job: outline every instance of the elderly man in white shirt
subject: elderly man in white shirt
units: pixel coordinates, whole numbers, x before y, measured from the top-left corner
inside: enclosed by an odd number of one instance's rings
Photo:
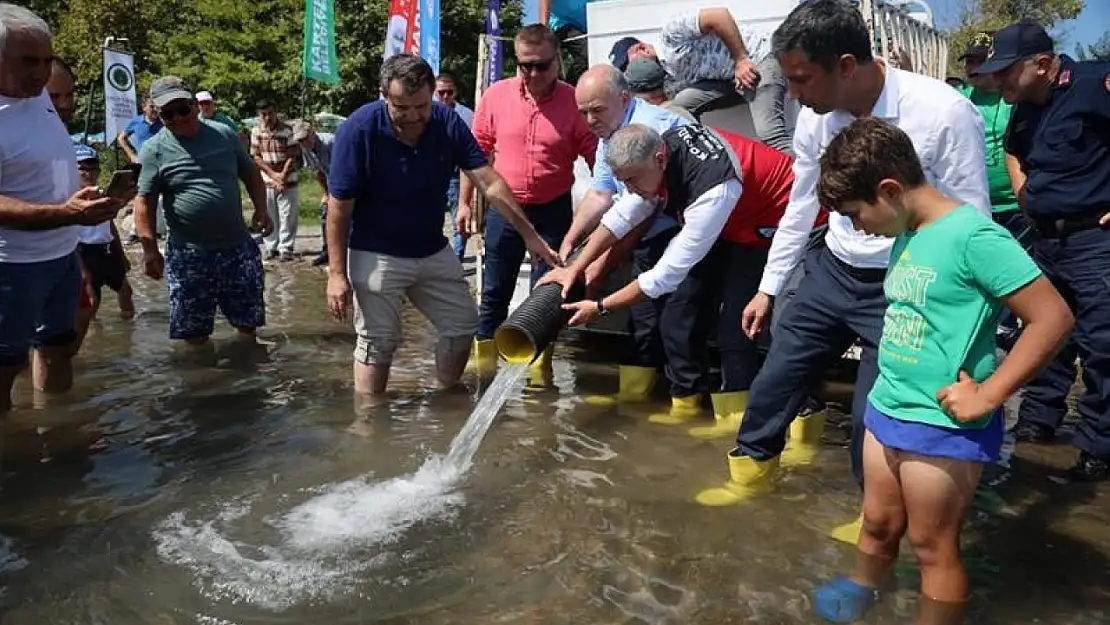
[[[26,366],[30,349],[34,352],[33,381],[36,391],[63,392],[71,388],[73,375],[71,360],[77,338],[75,325],[82,274],[76,253],[79,225],[93,225],[112,219],[123,205],[119,200],[102,198],[94,187],[79,190],[76,158],[67,131],[55,111],[45,87],[51,75],[54,58],[50,31],[44,20],[18,5],[0,3],[0,89],[0,417],[12,409],[11,392],[16,377]]]
[[[808,387],[858,339],[863,347],[855,388],[852,452],[853,473],[861,480],[862,417],[867,395],[877,375],[877,351],[886,305],[883,284],[893,239],[870,236],[854,229],[849,218],[831,214],[824,244],[806,248],[819,209],[815,192],[821,154],[832,138],[855,118],[871,115],[894,123],[910,136],[932,184],[990,215],[990,205],[984,153],[984,124],[974,105],[939,80],[891,68],[873,57],[870,36],[859,10],[843,0],[813,0],[796,7],[775,33],[772,44],[792,94],[806,104],[795,129],[795,181],[789,204],[775,234],[759,292],[742,314],[744,331],[752,336],[766,328],[773,302],[805,254],[806,275],[776,329],[769,356],[751,388],[750,401],[739,432],[737,447],[728,454],[730,479],[723,487],[700,492],[697,500],[705,505],[730,505],[772,488],[789,430],[793,464],[812,463],[824,425],[823,413],[792,423]],[[834,530],[834,537],[853,543],[858,537],[858,521]]]

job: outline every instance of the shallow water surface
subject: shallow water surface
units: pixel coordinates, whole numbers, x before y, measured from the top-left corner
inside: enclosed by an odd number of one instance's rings
[[[539,389],[518,381],[505,389],[507,402],[470,463],[444,457],[482,393],[470,379],[469,392],[437,393],[427,388],[433,378],[431,328],[412,311],[406,315],[407,340],[394,369],[396,396],[387,406],[356,410],[350,387],[351,330],[328,320],[323,302],[324,274],[296,264],[268,272],[264,358],[236,348],[223,327],[216,366],[186,360],[167,340],[167,302],[162,285],[135,278],[140,314],[132,322],[115,318],[110,296],[78,364],[79,383],[70,397],[35,407],[24,380],[13,416],[0,427],[0,624],[222,625],[328,623],[503,623],[810,624],[809,590],[852,564],[852,551],[824,536],[829,527],[853,517],[858,498],[835,430],[814,469],[786,476],[779,493],[746,506],[709,510],[692,503],[694,493],[723,479],[728,441],[704,443],[685,436],[684,429],[650,425],[645,416],[664,405],[617,409],[592,408],[582,396],[616,387],[615,367],[596,362],[615,354],[597,339],[561,342],[556,352],[554,387]],[[1020,453],[1009,469],[993,468],[968,536],[967,554],[974,584],[973,620],[983,624],[1105,625],[1110,622],[1110,498],[1106,489],[1062,484],[1047,477],[1071,457],[1063,446]],[[917,569],[905,558],[887,599],[868,622],[901,625],[911,622]]]

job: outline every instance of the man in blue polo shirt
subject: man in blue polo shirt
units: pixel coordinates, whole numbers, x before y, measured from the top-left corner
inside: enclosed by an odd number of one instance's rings
[[[142,112],[134,117],[117,137],[117,143],[124,152],[131,163],[139,163],[142,146],[150,139],[159,133],[163,127],[163,123],[158,116],[156,108],[150,99],[146,98],[143,102]],[[159,205],[156,218],[156,231],[159,237],[165,233],[166,227],[163,207]],[[127,242],[137,243],[139,238],[133,220]]]
[[[401,338],[401,302],[406,297],[431,321],[440,336],[436,348],[436,378],[441,389],[455,385],[463,373],[477,326],[477,310],[460,263],[444,237],[443,199],[455,168],[460,168],[522,237],[532,256],[554,265],[559,260],[525,216],[503,179],[491,168],[466,124],[454,111],[431,101],[436,79],[430,66],[418,56],[398,54],[383,62],[380,79],[382,99],[359,108],[339,129],[332,152],[327,229],[329,254],[328,307],[336,319],[345,319],[354,294],[354,323],[358,335],[354,358],[354,383],[356,394],[374,397],[385,392],[392,360]]]

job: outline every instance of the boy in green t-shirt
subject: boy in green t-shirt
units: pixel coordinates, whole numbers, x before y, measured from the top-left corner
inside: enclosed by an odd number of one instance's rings
[[[945,195],[928,183],[909,137],[896,127],[873,117],[856,120],[831,142],[821,159],[821,176],[817,189],[821,204],[851,218],[856,227],[870,234],[896,237],[884,288],[888,303],[879,350],[879,373],[865,415],[863,523],[855,571],[815,591],[814,609],[830,622],[855,622],[877,598],[876,589],[885,582],[903,535],[908,534],[920,564],[922,600],[916,625],[946,625],[958,622],[969,588],[959,553],[960,529],[985,463],[997,459],[1003,436],[1002,402],[1054,357],[1075,322],[1065,302],[1009,232],[971,207]],[[996,370],[994,335],[1003,306],[1011,309],[1025,324],[1025,330],[1004,362]]]

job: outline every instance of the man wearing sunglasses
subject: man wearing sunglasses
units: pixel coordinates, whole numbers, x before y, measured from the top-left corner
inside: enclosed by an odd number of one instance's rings
[[[251,225],[266,235],[274,228],[266,209],[266,187],[258,170],[233,130],[221,124],[202,120],[192,90],[180,77],[168,76],[154,81],[149,94],[166,129],[145,144],[140,154],[139,194],[135,211],[136,225],[142,245],[144,274],[157,281],[165,276],[170,292],[170,338],[210,350],[209,337],[213,331],[217,305],[242,338],[253,342],[255,329],[265,324],[263,293],[263,272],[259,248],[252,240],[243,218],[238,181],[244,182],[254,208]],[[159,250],[153,227],[154,208],[163,196],[168,230],[165,258]]]
[[[574,165],[579,156],[593,169],[598,139],[578,111],[574,87],[558,79],[559,45],[553,32],[545,25],[535,23],[520,30],[514,39],[514,49],[517,61],[517,77],[492,84],[478,104],[473,130],[479,145],[485,153],[493,155],[495,169],[505,178],[532,225],[549,245],[557,250],[571,225],[573,213],[571,190],[574,180]],[[499,213],[489,213],[485,226],[485,256],[478,331],[476,335],[476,368],[481,374],[496,370],[497,355],[493,340],[494,332],[506,318],[526,248],[520,234]],[[473,184],[462,179],[456,225],[464,234],[468,234]],[[532,278],[533,285],[551,266],[532,256]],[[550,350],[539,361],[532,378],[545,378],[550,366]]]

